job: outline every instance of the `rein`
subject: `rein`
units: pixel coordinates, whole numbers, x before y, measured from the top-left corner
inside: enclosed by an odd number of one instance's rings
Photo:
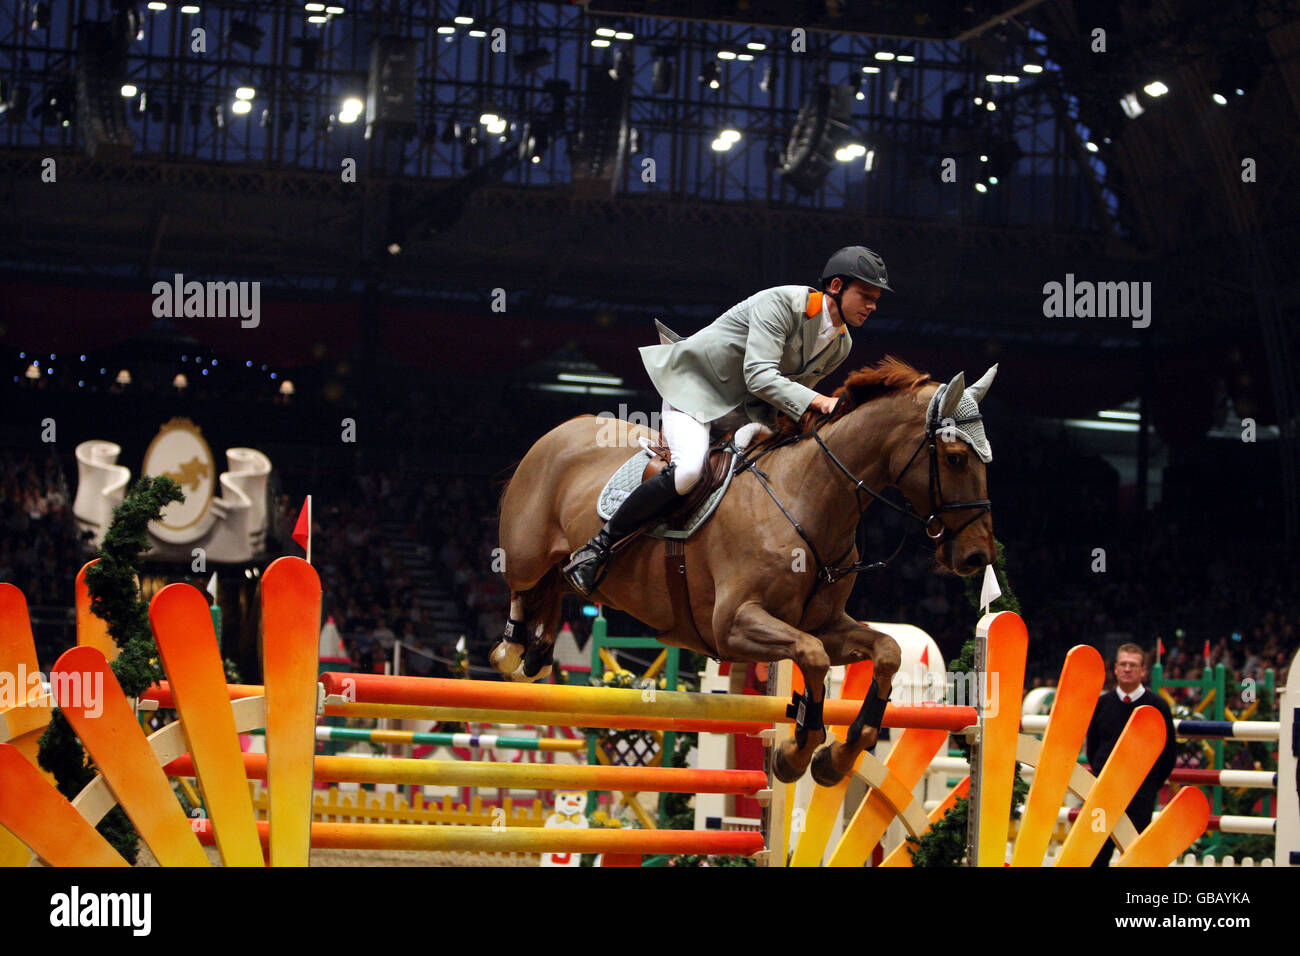
[[[824,563],[816,546],[805,530],[780,500],[770,485],[768,475],[758,468],[756,462],[772,450],[813,438],[825,454],[853,483],[859,514],[858,527],[869,502],[862,504],[862,492],[909,519],[918,521],[930,539],[941,545],[959,534],[991,509],[991,500],[985,499],[944,503],[938,464],[935,423],[927,421],[923,439],[897,476],[884,486],[897,488],[923,449],[929,448],[929,518],[922,518],[904,496],[905,507],[901,507],[868,486],[845,465],[826,444],[819,432],[833,414],[823,412],[813,423],[810,429],[764,447],[753,457],[743,454],[735,472],[750,470],[808,546],[817,564],[817,581],[805,604],[805,609],[823,582],[830,584],[844,577],[863,571],[884,570],[896,558],[906,540],[906,531],[893,553],[882,561],[858,561],[850,565],[839,565],[852,551],[859,537],[856,533],[844,553],[831,564]],[[941,518],[944,512],[975,509],[975,514],[955,530],[948,527]],[[980,415],[955,420],[953,426],[980,420]]]

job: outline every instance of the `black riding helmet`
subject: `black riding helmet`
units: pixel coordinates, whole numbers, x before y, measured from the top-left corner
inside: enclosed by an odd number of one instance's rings
[[[857,279],[891,292],[892,288],[888,284],[886,268],[883,260],[877,253],[863,246],[850,246],[839,249],[831,256],[822,272],[821,283],[823,290],[832,278],[838,276],[846,279]]]
[[[829,292],[828,287],[830,280],[838,276],[845,280],[843,285],[847,287],[849,279],[857,279],[891,292],[893,291],[887,283],[887,274],[883,259],[873,251],[863,246],[850,246],[839,249],[831,256],[822,272],[821,287],[834,301],[842,313],[842,298],[844,287],[837,293]]]

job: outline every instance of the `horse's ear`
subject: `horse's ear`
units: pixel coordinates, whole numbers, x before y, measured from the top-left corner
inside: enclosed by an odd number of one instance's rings
[[[941,406],[938,411],[939,420],[955,418],[957,408],[965,390],[964,373],[959,371],[945,389]]]
[[[993,364],[978,381],[966,389],[966,393],[978,404],[982,401],[994,379],[998,369],[998,364]]]

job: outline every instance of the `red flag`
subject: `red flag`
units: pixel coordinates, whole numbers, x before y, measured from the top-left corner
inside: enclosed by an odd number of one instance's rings
[[[1158,659],[1162,657],[1165,651],[1162,638],[1158,638],[1157,655]]]
[[[924,646],[920,659],[920,664],[928,666],[929,662],[929,657],[928,652],[929,646],[928,643]]]
[[[1208,664],[1210,657],[1211,653],[1210,644],[1210,640],[1206,639],[1204,644],[1203,655],[1204,659]]]
[[[292,534],[293,540],[303,547],[310,559],[311,513],[311,496],[308,494],[305,501]]]

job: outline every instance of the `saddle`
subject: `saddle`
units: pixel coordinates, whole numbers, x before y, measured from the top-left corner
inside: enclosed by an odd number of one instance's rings
[[[729,415],[711,424],[711,442],[704,471],[696,486],[662,519],[671,529],[681,530],[689,516],[728,478],[732,467],[734,455],[730,441],[737,427],[743,423],[743,415],[738,418]],[[694,619],[690,598],[684,539],[671,537],[666,540],[665,569],[674,622],[689,621],[694,634],[714,659],[719,659],[715,647],[703,637]],[[643,469],[642,480],[648,480],[671,463],[671,452],[666,446],[650,443],[645,446],[653,456]]]

